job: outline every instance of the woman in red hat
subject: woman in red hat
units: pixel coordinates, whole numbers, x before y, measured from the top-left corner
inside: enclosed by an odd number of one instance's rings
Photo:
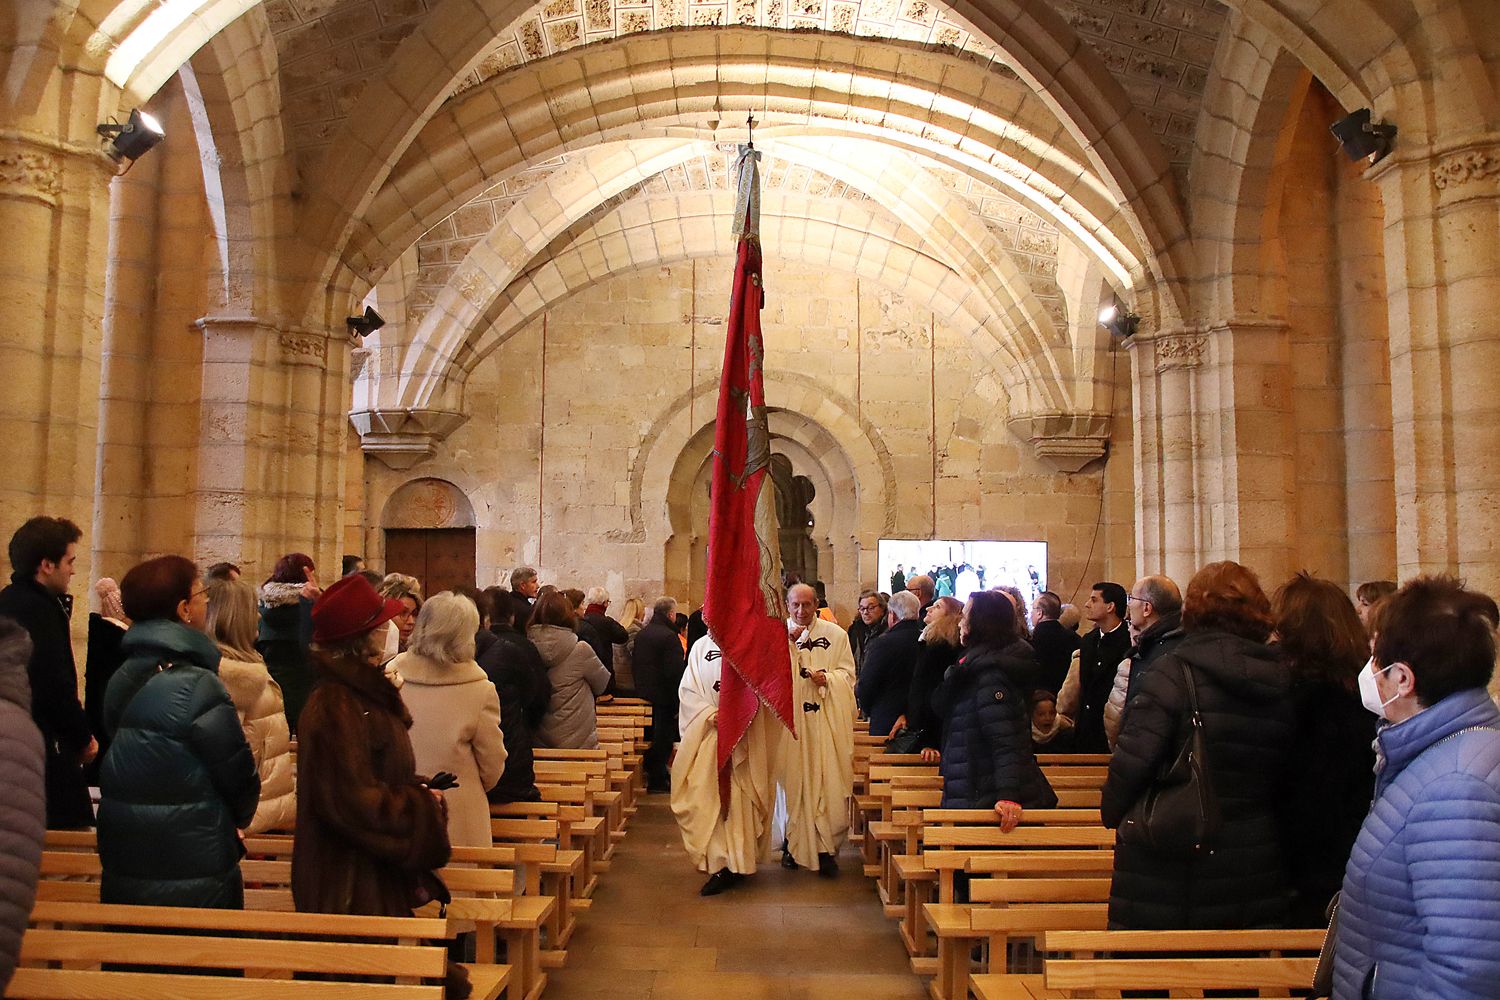
[[[291,883],[297,911],[409,917],[421,899],[422,878],[447,862],[450,852],[442,794],[428,788],[417,774],[408,730],[413,722],[398,692],[382,672],[384,630],[375,630],[406,610],[400,601],[381,598],[362,576],[352,575],[330,586],[313,605],[313,659],[320,678],[300,718],[296,832]]]

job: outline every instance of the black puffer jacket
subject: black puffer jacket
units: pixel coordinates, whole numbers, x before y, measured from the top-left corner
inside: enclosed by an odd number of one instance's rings
[[[121,643],[126,659],[108,686],[103,721],[113,741],[101,771],[101,800],[98,817],[98,845],[102,864],[101,901],[111,903],[232,908],[243,906],[238,829],[246,827],[254,816],[261,789],[258,770],[230,696],[217,675],[220,652],[207,636],[176,621],[154,620],[132,624]]]
[[[1272,805],[1282,762],[1291,739],[1293,711],[1289,673],[1269,646],[1221,632],[1190,632],[1175,649],[1152,663],[1126,713],[1100,804],[1105,827],[1116,828],[1180,751],[1192,725],[1183,664],[1192,668],[1206,736],[1208,770],[1223,821],[1213,849],[1189,855],[1158,853],[1136,844],[1117,843],[1109,913],[1110,926],[1131,929],[1227,929],[1279,925],[1286,916],[1286,881]]]
[[[919,642],[920,650],[909,688],[906,712],[909,727],[919,730],[922,734],[920,748],[941,750],[945,720],[933,703],[948,671],[957,662],[963,651],[957,647],[941,641],[929,640]]]
[[[0,766],[5,794],[0,800],[0,995],[12,977],[34,899],[45,828],[44,756],[42,736],[30,717],[30,691],[26,673],[31,644],[24,630],[9,620],[0,622]]]
[[[508,626],[492,626],[494,641],[476,660],[495,687],[500,701],[501,725],[507,754],[504,771],[499,781],[488,793],[489,801],[497,803],[538,800],[541,796],[535,784],[534,761],[535,734],[546,712],[552,693],[546,665],[537,649],[526,637]]]
[[[1038,766],[1032,747],[1028,694],[1039,670],[1030,644],[1018,639],[1006,647],[985,647],[969,650],[950,671],[934,700],[945,721],[941,761],[944,808],[988,808],[1005,799],[1027,808],[1052,808],[1058,799]]]
[[[295,736],[300,713],[312,690],[315,679],[309,656],[312,629],[311,620],[312,601],[302,596],[302,585],[287,583],[268,582],[262,586],[260,593],[260,621],[256,649],[261,654],[272,677],[282,688],[285,711],[290,729]]]

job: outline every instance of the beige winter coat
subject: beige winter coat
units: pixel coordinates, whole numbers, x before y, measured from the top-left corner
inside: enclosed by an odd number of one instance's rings
[[[290,734],[281,688],[270,675],[264,662],[237,660],[226,654],[220,662],[219,675],[233,702],[260,775],[261,789],[259,804],[246,833],[251,835],[272,831],[292,832],[296,824],[295,764],[290,747]]]
[[[507,754],[500,725],[500,708],[497,690],[474,660],[446,664],[407,652],[399,655],[393,665],[403,680],[400,695],[413,719],[410,735],[418,774],[428,777],[444,770],[457,775],[458,786],[443,793],[448,807],[449,841],[456,846],[492,846],[489,806],[485,793],[502,778]]]

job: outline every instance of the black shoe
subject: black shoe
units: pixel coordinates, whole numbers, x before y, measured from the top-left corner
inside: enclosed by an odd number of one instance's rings
[[[735,886],[742,880],[744,876],[732,872],[726,867],[711,875],[700,890],[700,896],[708,897],[717,895]]]
[[[785,869],[792,870],[798,867],[797,863],[789,852],[784,851],[781,860],[781,866]]]
[[[839,866],[834,855],[830,853],[819,853],[818,873],[820,877],[832,879],[837,877],[839,873]]]

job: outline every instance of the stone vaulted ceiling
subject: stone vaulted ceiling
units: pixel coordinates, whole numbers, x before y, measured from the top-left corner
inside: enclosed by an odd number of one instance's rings
[[[459,92],[507,69],[589,43],[639,32],[732,24],[905,39],[997,57],[992,47],[948,7],[926,0],[542,0],[501,35],[470,76],[457,87]],[[325,148],[349,114],[369,78],[421,22],[438,0],[266,0],[265,9],[277,42],[290,142],[305,166]],[[1047,0],[1059,3],[1060,11],[1113,72],[1163,144],[1179,173],[1185,170],[1212,57],[1227,15],[1219,0]]]

